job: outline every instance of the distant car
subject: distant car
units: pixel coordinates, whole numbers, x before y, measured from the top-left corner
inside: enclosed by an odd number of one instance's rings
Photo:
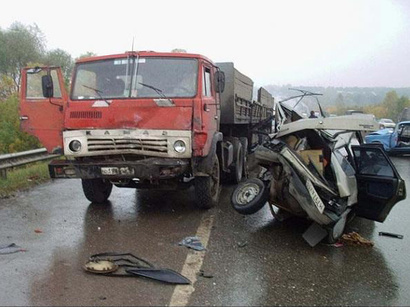
[[[382,129],[375,132],[369,134],[365,137],[365,141],[367,144],[376,143],[382,144],[386,152],[393,155],[406,154],[410,154],[410,121],[404,121],[399,123],[395,126],[394,130],[386,129]]]
[[[391,128],[395,128],[396,124],[390,119],[383,118],[379,120],[379,125],[380,129]]]

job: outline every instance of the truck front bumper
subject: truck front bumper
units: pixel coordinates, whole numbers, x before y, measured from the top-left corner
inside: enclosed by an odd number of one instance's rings
[[[101,178],[114,180],[117,179],[127,179],[152,180],[172,179],[180,176],[188,171],[190,163],[188,159],[175,159],[153,158],[134,161],[93,161],[53,160],[49,165],[50,178],[77,178],[86,179]]]

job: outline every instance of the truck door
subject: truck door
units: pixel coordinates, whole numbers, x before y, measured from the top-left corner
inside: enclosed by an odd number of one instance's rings
[[[22,79],[20,97],[20,104],[19,108],[21,129],[30,134],[37,137],[44,147],[51,153],[58,153],[62,152],[63,145],[62,138],[62,134],[64,119],[64,110],[67,99],[67,95],[64,86],[63,79],[60,68],[40,67],[34,68],[26,68],[22,70]],[[53,97],[49,98],[44,97],[42,83],[43,76],[50,75],[52,79]]]
[[[363,217],[372,220],[383,222],[386,218],[390,211],[397,202],[406,198],[405,182],[400,176],[396,169],[389,158],[385,153],[381,146],[367,144],[358,146],[351,146],[354,156],[356,167],[356,175],[358,191],[358,203],[355,208],[357,216]]]
[[[206,147],[209,147],[204,149],[207,153],[211,144],[214,133],[219,130],[219,124],[220,118],[219,114],[220,112],[219,107],[217,104],[216,95],[214,86],[212,68],[204,63],[202,70],[202,99],[203,105],[202,122],[203,126],[207,127],[208,133],[208,138]]]

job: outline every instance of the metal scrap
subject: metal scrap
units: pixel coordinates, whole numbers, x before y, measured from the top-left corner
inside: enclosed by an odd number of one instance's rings
[[[187,237],[182,240],[179,244],[181,247],[181,245],[198,251],[202,251],[206,249],[205,248],[202,244],[200,240],[197,236],[190,236],[192,237]]]
[[[14,253],[27,251],[14,243],[10,243],[12,244],[0,244],[0,254],[9,254]]]

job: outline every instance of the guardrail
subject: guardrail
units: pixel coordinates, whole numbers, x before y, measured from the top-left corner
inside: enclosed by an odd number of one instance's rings
[[[0,178],[7,179],[7,170],[11,168],[28,164],[44,160],[46,160],[60,156],[59,154],[49,154],[45,148],[38,149],[27,151],[9,154],[0,155]]]

